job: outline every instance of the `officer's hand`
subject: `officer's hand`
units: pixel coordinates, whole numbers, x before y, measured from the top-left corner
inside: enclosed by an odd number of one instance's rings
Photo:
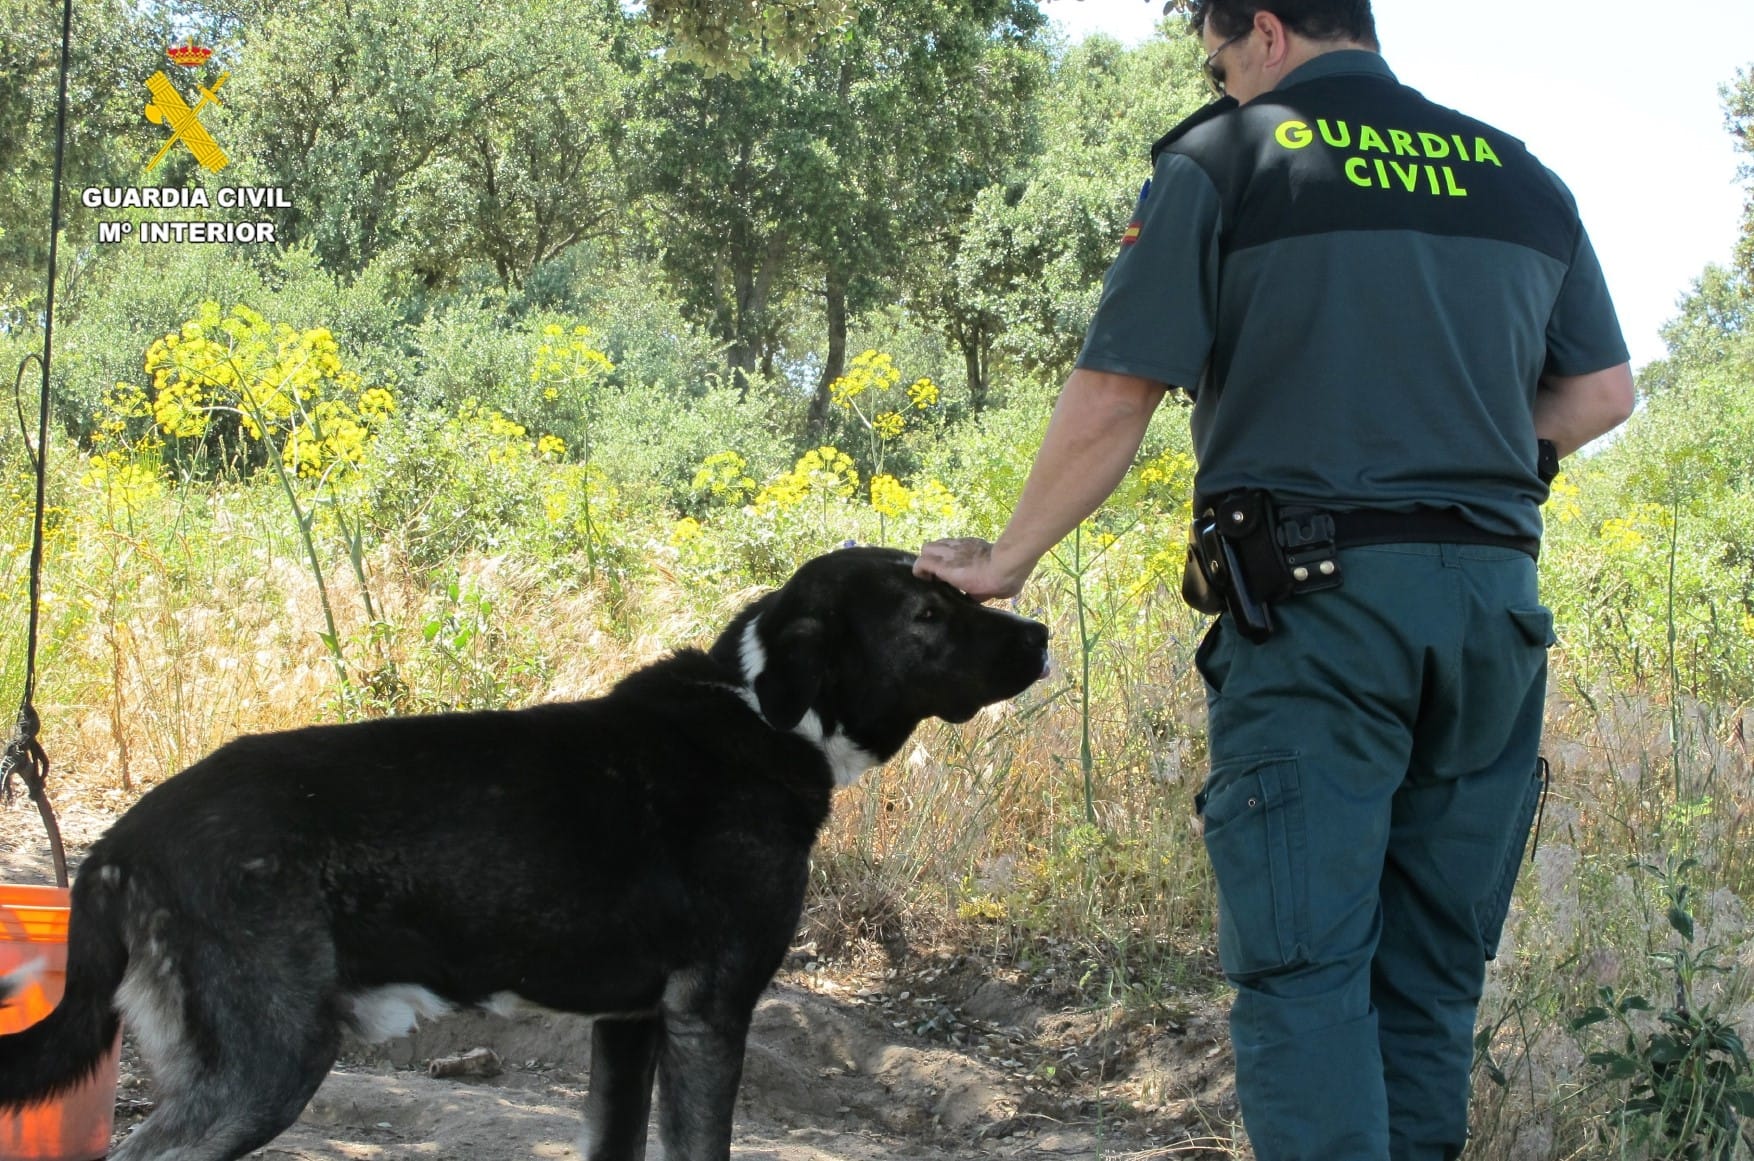
[[[915,575],[923,578],[934,577],[945,581],[977,600],[1014,597],[1020,592],[1031,568],[1025,566],[1020,573],[1014,568],[1007,568],[994,557],[994,544],[982,539],[969,537],[934,540],[922,546],[913,569]]]

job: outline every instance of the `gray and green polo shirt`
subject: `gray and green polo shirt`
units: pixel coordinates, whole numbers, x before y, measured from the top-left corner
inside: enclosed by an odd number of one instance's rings
[[[1135,375],[1185,389],[1192,395],[1198,493],[1208,499],[1242,487],[1267,488],[1285,503],[1404,510],[1427,507],[1457,511],[1487,531],[1539,537],[1546,488],[1537,477],[1532,407],[1541,376],[1589,374],[1629,359],[1601,271],[1569,191],[1514,138],[1403,87],[1375,52],[1341,51],[1320,56],[1291,73],[1278,88],[1243,106],[1224,99],[1194,115],[1156,144],[1153,175],[1108,275],[1078,366]]]

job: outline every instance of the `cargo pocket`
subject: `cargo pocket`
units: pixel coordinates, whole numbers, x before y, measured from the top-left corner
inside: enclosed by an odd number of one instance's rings
[[[1218,938],[1221,963],[1231,979],[1246,980],[1295,966],[1306,959],[1308,937],[1307,836],[1297,756],[1275,753],[1247,758],[1215,770],[1201,799],[1205,843],[1217,880],[1219,901]]]
[[[1194,665],[1204,681],[1208,702],[1220,694],[1229,668],[1229,651],[1224,632],[1224,618],[1220,617],[1210,625],[1203,636],[1194,656]]]
[[[1538,762],[1515,817],[1515,824],[1500,867],[1493,892],[1476,907],[1476,916],[1486,960],[1495,960],[1517,879],[1526,853],[1537,811],[1547,784],[1547,768],[1544,759]]]
[[[1552,611],[1542,606],[1536,606],[1531,608],[1507,610],[1517,628],[1529,644],[1546,649],[1557,643]]]

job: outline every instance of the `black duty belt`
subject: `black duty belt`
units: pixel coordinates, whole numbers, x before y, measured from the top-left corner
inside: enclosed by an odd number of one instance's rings
[[[1406,512],[1366,509],[1328,511],[1333,523],[1333,541],[1336,548],[1343,548],[1395,543],[1441,542],[1483,545],[1513,549],[1539,559],[1540,539],[1489,532],[1451,510],[1423,509]],[[1294,518],[1305,513],[1316,511],[1292,507],[1282,510],[1281,516]]]
[[[1236,626],[1249,640],[1264,641],[1274,630],[1272,607],[1279,600],[1342,586],[1344,578],[1338,551],[1349,547],[1401,543],[1457,543],[1508,548],[1538,559],[1539,539],[1489,532],[1451,510],[1422,508],[1407,512],[1372,509],[1327,510],[1301,506],[1280,507],[1262,489],[1237,490],[1200,509],[1190,528],[1188,556],[1182,583],[1183,598],[1197,610],[1208,613],[1230,612]]]

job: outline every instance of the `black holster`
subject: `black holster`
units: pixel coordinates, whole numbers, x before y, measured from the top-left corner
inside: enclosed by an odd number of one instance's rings
[[[1342,582],[1335,552],[1333,519],[1326,513],[1311,511],[1285,516],[1276,511],[1270,494],[1257,488],[1229,493],[1199,512],[1191,526],[1182,589],[1184,600],[1198,611],[1214,615],[1229,612],[1236,628],[1250,641],[1263,641],[1274,631],[1271,605],[1293,594],[1337,587]]]

